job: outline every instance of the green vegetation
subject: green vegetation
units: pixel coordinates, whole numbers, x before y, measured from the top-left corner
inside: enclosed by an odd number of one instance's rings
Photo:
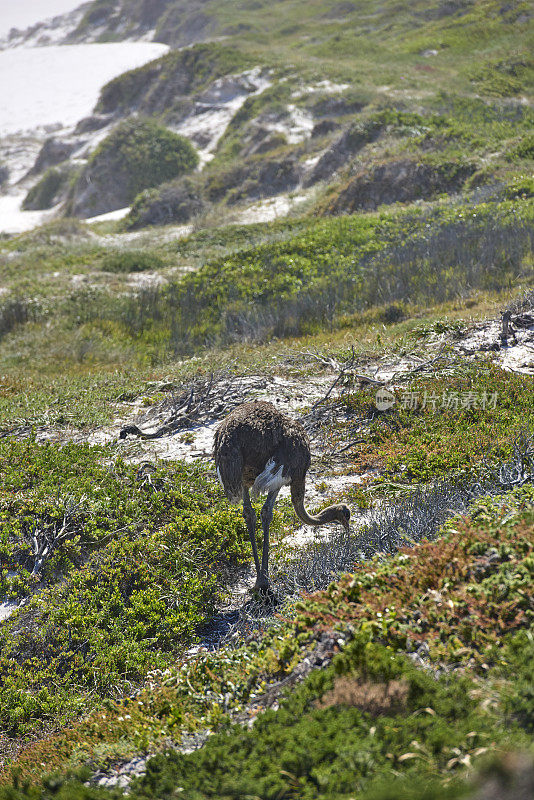
[[[110,272],[119,273],[141,272],[147,270],[156,270],[161,268],[164,264],[163,260],[155,254],[151,254],[144,251],[126,250],[128,251],[121,250],[114,252],[111,251],[106,253],[102,260],[102,269]]]
[[[79,768],[84,759],[78,743],[95,748],[104,736],[109,748],[127,733],[123,715],[130,714],[130,728],[161,740],[171,731],[219,728],[199,752],[184,756],[168,750],[149,762],[147,774],[130,789],[132,798],[171,797],[179,786],[192,798],[237,797],[251,793],[266,800],[285,797],[351,797],[356,787],[363,797],[389,797],[383,787],[392,778],[433,788],[432,797],[459,796],[465,792],[465,766],[478,766],[502,748],[528,748],[532,719],[532,612],[527,591],[532,579],[532,527],[534,515],[531,487],[491,501],[479,501],[469,518],[450,520],[439,539],[404,551],[395,558],[357,565],[355,572],[322,592],[300,601],[293,616],[237,650],[206,653],[167,672],[160,685],[153,686],[125,705],[118,703],[54,740],[33,745],[19,762],[24,774],[34,774],[36,761],[46,759],[50,766],[71,754],[70,766]],[[281,703],[280,709],[259,714],[252,729],[231,723],[230,712],[238,713],[244,722],[255,716],[254,703],[260,703],[266,689],[289,676],[326,630],[340,644],[348,635],[349,642],[328,668],[315,671]],[[113,797],[113,793],[68,782],[60,789],[74,797]],[[456,671],[427,672],[406,659],[405,650],[422,652],[432,670],[449,665]],[[31,788],[29,797],[45,797],[47,789]],[[451,796],[444,788],[452,783]]]
[[[150,120],[127,121],[118,126],[101,144],[90,160],[94,165],[100,160],[105,161],[115,178],[120,180],[124,176],[128,178],[127,188],[128,196],[132,199],[141,191],[196,168],[198,157],[189,141]]]
[[[217,615],[252,559],[240,511],[229,507],[206,460],[191,464],[158,460],[169,440],[117,440],[119,428],[145,410],[154,424],[212,374],[261,379],[270,395],[286,380],[301,412],[333,383],[338,363],[352,363],[314,412],[314,508],[338,498],[361,510],[396,514],[404,497],[444,479],[466,491],[509,459],[517,432],[534,430],[532,376],[503,370],[496,324],[476,353],[456,348],[475,320],[497,320],[505,304],[533,285],[532,41],[529,4],[480,0],[398,3],[265,0],[95,0],[72,36],[110,41],[148,34],[178,49],[105,85],[92,124],[120,123],[94,151],[75,185],[68,187],[63,165],[46,172],[26,201],[44,208],[68,195],[68,213],[89,217],[133,205],[125,221],[85,224],[66,218],[0,242],[0,602],[23,603],[0,626],[0,800],[125,797],[121,789],[96,788],[91,777],[139,754],[150,754],[146,775],[128,787],[131,800],[174,797],[207,798],[422,800],[484,796],[485,769],[504,774],[512,753],[533,753],[533,611],[532,607],[534,495],[526,473],[524,488],[475,501],[466,517],[451,517],[432,540],[363,561],[373,524],[350,549],[361,559],[319,593],[286,599],[264,628],[253,627],[263,612],[256,597],[239,600],[240,625],[249,635],[213,650],[191,649],[213,618],[223,627],[236,613]],[[229,99],[243,100],[201,171],[193,145],[173,132],[195,111],[199,116]],[[272,527],[273,576],[311,563],[321,545],[295,545],[296,520],[287,500],[279,502]],[[373,387],[358,375],[412,360],[422,369],[398,385],[394,408],[378,414]],[[283,220],[246,225],[246,203],[283,194],[299,209]],[[200,441],[192,424],[171,443],[184,448]],[[202,151],[215,131],[194,138]],[[406,394],[419,397],[416,409],[402,403]],[[196,752],[178,753],[189,745],[204,745]]]
[[[434,206],[324,219],[311,218],[250,228],[239,227],[200,232],[182,240],[158,243],[157,234],[147,234],[147,245],[121,251],[78,237],[71,242],[53,235],[45,242],[30,235],[20,238],[14,259],[8,255],[16,241],[5,246],[7,276],[19,295],[28,290],[42,270],[47,270],[41,297],[18,301],[21,311],[4,324],[4,364],[14,366],[32,363],[37,356],[52,368],[60,353],[61,363],[119,365],[126,358],[137,364],[157,365],[177,355],[193,355],[204,347],[223,346],[236,342],[316,334],[321,331],[348,328],[366,311],[394,303],[421,308],[458,298],[459,286],[467,284],[468,292],[510,290],[518,280],[528,285],[532,280],[532,201],[523,199],[466,205],[441,202]],[[160,270],[168,282],[135,292],[123,282],[139,267]],[[189,271],[180,281],[171,270]],[[74,274],[85,278],[73,288]],[[201,268],[191,273],[191,261]],[[61,284],[66,290],[58,296]]]
[[[534,386],[530,376],[507,372],[484,361],[473,364],[457,363],[453,368],[445,355],[443,359],[444,374],[439,375],[439,362],[436,366],[437,375],[427,378],[418,378],[396,391],[397,402],[394,408],[370,423],[368,435],[354,450],[352,461],[355,468],[362,471],[371,466],[380,468],[384,488],[390,485],[429,483],[436,478],[452,475],[467,475],[475,469],[491,449],[496,462],[509,456],[511,433],[534,425]],[[353,420],[373,414],[376,388],[366,387],[352,393],[348,392],[339,404],[345,422],[339,424],[335,435],[341,443],[350,437],[350,430]],[[420,335],[416,328],[411,337]]]
[[[67,167],[60,168],[50,167],[44,174],[37,184],[31,188],[23,202],[23,208],[27,210],[40,210],[49,209],[60,200],[70,181],[73,177],[72,170]]]
[[[119,320],[135,337],[158,336],[160,342],[167,340],[170,352],[191,354],[191,346],[201,346],[214,340],[224,344],[230,341],[300,335],[333,325],[347,315],[380,304],[402,301],[416,303],[443,301],[456,296],[460,279],[473,288],[495,290],[510,285],[518,271],[531,278],[531,204],[489,204],[472,207],[441,207],[428,213],[417,210],[395,215],[358,216],[317,223],[307,231],[280,242],[241,251],[206,264],[201,270],[166,288],[125,302]],[[99,301],[98,316],[105,319],[108,314]],[[86,306],[86,319],[90,321],[91,309]],[[118,317],[116,304],[113,319]]]
[[[497,714],[493,718],[482,710],[476,695],[477,683],[464,678],[438,680],[419,670],[406,659],[397,657],[381,645],[372,644],[367,634],[355,638],[331,667],[312,676],[275,712],[268,711],[259,718],[251,731],[244,731],[240,726],[209,740],[201,751],[190,756],[181,756],[175,753],[161,755],[153,760],[134,797],[171,797],[178,786],[192,798],[214,798],[252,795],[269,800],[294,796],[312,799],[353,797],[355,789],[364,798],[374,783],[397,779],[400,774],[425,779],[451,771],[468,755],[473,758],[485,751],[489,742],[494,746],[515,740],[520,747],[528,741],[516,724],[504,731]],[[516,656],[520,647],[528,647],[505,677],[525,681],[530,674],[529,659],[534,653],[531,642],[524,635],[513,641]]]
[[[139,192],[193,170],[198,165],[198,156],[194,148],[188,140],[151,119],[132,118],[121,123],[105,138],[94,152],[72,188],[71,212],[86,216],[97,214],[129,204]]]
[[[534,87],[534,60],[526,53],[518,54],[509,58],[496,61],[488,61],[481,67],[473,71],[473,80],[484,94],[502,97],[519,94],[520,92],[531,91]]]
[[[38,577],[45,585],[0,630],[0,724],[4,733],[19,734],[41,728],[46,719],[65,720],[109,696],[117,696],[142,680],[148,671],[169,666],[171,656],[193,639],[198,625],[209,617],[214,599],[220,592],[232,566],[246,558],[242,520],[221,503],[221,495],[200,471],[177,464],[159,468],[151,481],[144,480],[135,466],[127,466],[109,449],[79,445],[37,445],[30,438],[24,441],[2,440],[0,451],[1,494],[0,501],[0,557],[3,569],[0,581],[1,595],[27,594],[33,584],[28,571],[39,563]]]

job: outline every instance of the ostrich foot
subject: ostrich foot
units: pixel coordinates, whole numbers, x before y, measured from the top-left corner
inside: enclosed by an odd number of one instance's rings
[[[262,576],[258,576],[254,585],[253,590],[257,592],[264,593],[272,591],[269,582],[268,578]]]

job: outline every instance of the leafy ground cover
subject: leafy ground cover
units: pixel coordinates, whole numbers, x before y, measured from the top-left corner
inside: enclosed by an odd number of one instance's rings
[[[510,433],[532,425],[534,400],[532,379],[528,376],[504,371],[486,360],[460,363],[451,358],[450,367],[444,354],[441,375],[438,362],[435,375],[414,379],[396,391],[397,403],[391,410],[377,416],[375,400],[376,388],[366,387],[345,394],[334,404],[342,409],[348,421],[337,424],[337,438],[342,443],[358,436],[351,450],[351,462],[358,471],[380,468],[382,486],[426,483],[446,475],[466,475],[474,470],[491,449],[494,462],[509,456]],[[361,435],[361,425],[369,419],[365,436]]]
[[[1,593],[8,596],[29,595],[23,607],[1,626],[0,638],[1,680],[0,724],[5,733],[20,735],[41,728],[47,720],[65,720],[105,697],[117,696],[141,681],[149,670],[168,666],[171,656],[193,640],[198,626],[209,618],[213,605],[238,563],[248,558],[241,518],[222,504],[220,491],[197,469],[178,464],[162,466],[150,480],[103,448],[84,445],[38,445],[30,438],[21,441],[3,440],[0,445],[0,470],[2,477],[0,524]]]
[[[114,261],[104,244],[54,242],[47,246],[47,269],[63,264],[55,292],[66,283],[67,293],[54,293],[51,281],[46,296],[21,300],[5,299],[3,348],[6,367],[29,365],[39,356],[45,366],[61,363],[114,365],[127,358],[137,364],[154,365],[181,355],[189,355],[236,342],[298,336],[351,325],[354,315],[393,302],[426,306],[458,297],[458,286],[468,284],[466,292],[507,290],[519,280],[528,285],[532,278],[532,201],[520,200],[467,206],[444,203],[434,207],[275,225],[266,229],[267,240],[256,245],[242,248],[243,228],[198,235],[154,249],[135,248],[134,255],[119,254]],[[231,253],[210,259],[199,269],[177,281],[166,269],[180,268],[205,245],[210,255],[227,247]],[[163,284],[134,289],[125,282],[141,262],[143,267],[162,268]],[[30,247],[27,254],[6,258],[11,275],[31,264],[27,281],[35,280],[35,260],[41,249]]]
[[[331,585],[327,591],[304,598],[290,616],[240,648],[203,654],[168,671],[134,699],[113,706],[64,733],[33,746],[18,759],[22,775],[39,774],[38,762],[77,769],[97,751],[109,754],[130,735],[145,743],[179,737],[179,730],[218,729],[200,751],[186,756],[168,750],[149,762],[146,777],[132,786],[132,797],[170,797],[182,786],[186,797],[239,797],[251,792],[260,797],[351,797],[357,789],[365,797],[387,797],[386,778],[418,784],[422,797],[460,796],[467,788],[458,782],[486,759],[510,748],[529,749],[532,724],[532,609],[531,605],[533,497],[531,487],[491,501],[478,501],[470,516],[449,521],[438,540],[405,550],[393,558],[357,565],[354,573]],[[329,668],[315,671],[281,703],[280,709],[260,714],[251,730],[232,723],[232,714],[247,720],[255,715],[269,687],[285,680],[324,633],[331,631],[341,650]],[[120,796],[120,791],[110,792],[56,779],[53,790],[81,797]],[[5,797],[48,797],[50,782],[24,791],[19,777]],[[415,650],[428,669],[417,668],[404,654]]]

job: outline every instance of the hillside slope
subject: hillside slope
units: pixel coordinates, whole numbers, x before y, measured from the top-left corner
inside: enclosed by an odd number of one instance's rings
[[[0,239],[0,798],[189,798],[421,800],[526,800],[532,795],[533,743],[534,213],[531,8],[525,2],[325,2],[96,0],[71,17],[68,42],[149,38],[170,43],[170,53],[105,85],[94,113],[65,136],[51,136],[22,184],[29,190],[28,207],[52,206],[59,218],[28,233]],[[216,479],[212,456],[214,429],[230,410],[258,397],[302,422],[313,447],[306,495],[310,510],[341,501],[352,507],[352,532],[301,525],[283,489],[271,525],[270,576],[274,595],[258,597],[241,509],[230,507]],[[112,210],[113,219],[92,220],[90,214]]]
[[[486,197],[497,196],[532,170],[533,25],[528,3],[512,3],[505,7],[496,2],[414,3],[407,10],[389,1],[381,5],[326,2],[266,4],[211,1],[200,4],[120,2],[95,1],[66,41],[110,41],[148,36],[181,49],[116,79],[103,89],[95,116],[81,122],[69,141],[77,169],[118,122],[133,115],[153,117],[190,139],[199,152],[202,167],[195,185],[179,180],[139,198],[127,224],[134,226],[185,221],[215,208],[220,215],[270,197],[299,192],[321,213],[340,214],[397,202],[431,199],[444,194],[484,192]],[[64,200],[64,211],[90,217],[92,211],[78,200],[86,178],[74,178],[49,199],[50,206]],[[532,193],[528,181],[522,191]]]

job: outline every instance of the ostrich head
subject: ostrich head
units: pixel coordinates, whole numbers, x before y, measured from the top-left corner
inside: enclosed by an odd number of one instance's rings
[[[350,523],[351,513],[349,507],[345,504],[335,504],[324,509],[318,516],[321,520],[321,524],[332,522],[337,522],[341,524],[347,532],[350,530]]]

